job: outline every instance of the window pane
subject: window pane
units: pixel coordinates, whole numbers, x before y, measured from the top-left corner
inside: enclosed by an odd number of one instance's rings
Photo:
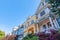
[[[45,5],[43,4],[45,3],[41,2],[43,6]]]
[[[34,22],[34,20],[32,20],[31,23],[32,25]]]
[[[60,27],[60,18],[57,18],[57,20]]]
[[[43,28],[46,29],[46,25],[43,25]]]
[[[42,11],[40,14],[40,16],[43,16],[45,13],[45,11]]]
[[[45,0],[46,4],[49,0]]]

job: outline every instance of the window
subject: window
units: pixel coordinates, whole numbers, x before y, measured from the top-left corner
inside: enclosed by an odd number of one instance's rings
[[[46,25],[43,25],[43,29],[46,29]]]
[[[19,36],[22,32],[23,33],[24,28],[20,28],[18,32]]]
[[[28,25],[26,26],[29,26],[29,22],[27,22]]]
[[[16,36],[18,33],[18,31],[16,31]]]
[[[47,7],[45,10],[45,13],[49,13],[50,11],[49,7],[48,9]]]
[[[38,15],[38,19],[40,19],[40,12]]]
[[[16,35],[16,32],[15,31],[12,33]]]
[[[32,20],[31,23],[32,25],[34,22],[34,20]]]
[[[48,28],[52,26],[51,25],[49,21],[48,24],[47,22]]]
[[[60,0],[57,0],[57,3],[60,3]]]
[[[45,13],[45,11],[42,11],[40,14],[40,16],[43,16]]]
[[[60,18],[57,18],[57,20],[60,27]]]
[[[45,4],[46,3],[50,0],[45,0]]]
[[[45,3],[41,2],[43,6],[45,5],[43,4]]]

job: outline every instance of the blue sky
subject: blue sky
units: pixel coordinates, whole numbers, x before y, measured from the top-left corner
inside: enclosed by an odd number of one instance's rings
[[[17,26],[25,21],[27,17],[34,14],[35,13],[38,6],[40,2],[40,0],[0,0],[0,30],[2,30],[6,32],[6,33],[10,33],[11,32],[13,27],[16,26]]]

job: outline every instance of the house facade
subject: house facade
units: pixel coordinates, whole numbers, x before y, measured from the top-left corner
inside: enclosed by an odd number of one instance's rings
[[[35,21],[37,20],[36,15],[32,15],[34,16],[29,16],[27,20],[25,21],[24,26],[25,24],[24,31],[25,36],[30,33],[34,34],[36,31],[36,25]]]
[[[39,30],[36,31],[41,32],[51,33],[50,32],[51,29],[58,30],[60,28],[59,24],[60,26],[60,19],[57,14],[51,12],[49,8],[48,7],[49,3],[48,5],[48,0],[41,0],[41,2],[37,10],[36,14],[38,19],[37,20],[38,25],[37,23],[38,26],[37,26]]]
[[[24,36],[24,26],[23,25],[19,25],[17,29],[13,30],[12,34],[16,35],[17,40],[22,40],[22,39]]]
[[[33,34],[40,32],[51,33],[50,31],[51,29],[58,30],[60,27],[60,18],[57,16],[59,15],[52,12],[51,11],[49,8],[50,5],[48,3],[49,0],[41,0],[36,12],[33,16],[29,16],[25,22],[21,25],[19,25],[17,30],[13,31],[13,34],[18,35],[18,40],[22,39],[24,37],[28,34],[32,33]]]

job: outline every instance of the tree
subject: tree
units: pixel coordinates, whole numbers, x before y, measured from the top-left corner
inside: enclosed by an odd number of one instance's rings
[[[27,36],[22,39],[24,40],[38,40],[38,37],[34,34],[28,34]]]
[[[5,32],[4,32],[0,30],[0,38],[3,38],[5,36]]]
[[[30,39],[33,40],[38,40],[39,38],[35,35]]]
[[[0,30],[0,40],[2,40],[5,36],[5,32],[4,32]]]
[[[60,0],[49,0],[49,2],[47,3],[51,4],[51,8],[50,8],[52,12],[53,12],[59,15],[60,18]]]

